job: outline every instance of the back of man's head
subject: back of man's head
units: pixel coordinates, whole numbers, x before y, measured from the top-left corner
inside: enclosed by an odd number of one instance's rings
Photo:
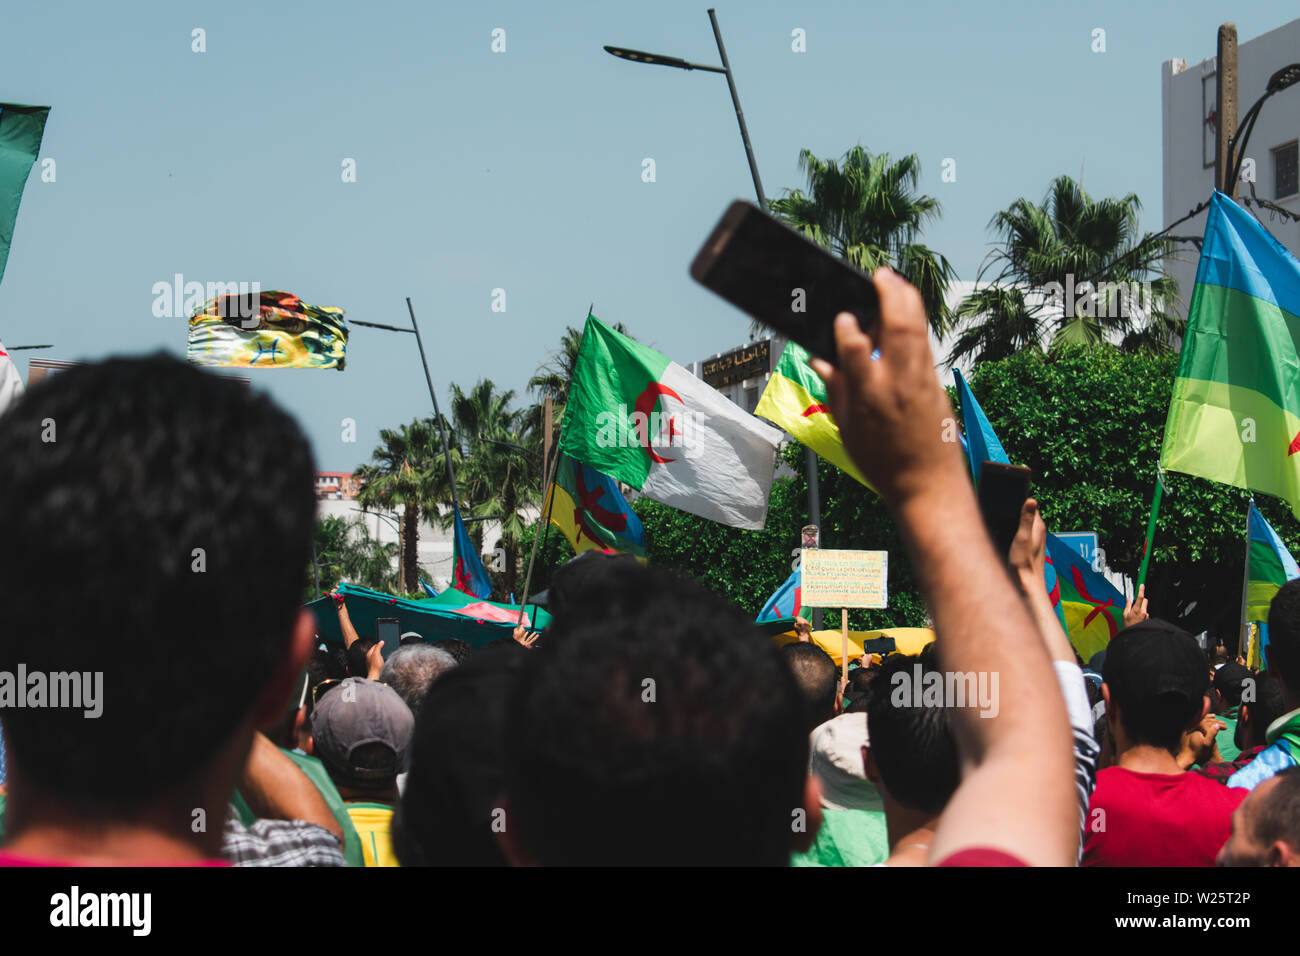
[[[926,682],[928,674],[937,674],[942,681],[935,654],[928,650],[917,656],[891,655],[871,683],[867,695],[867,717],[871,754],[885,790],[903,807],[936,815],[941,812],[960,782],[960,762],[948,710],[942,702],[926,704],[924,693],[913,692],[916,681]]]
[[[513,836],[528,859],[541,864],[785,864],[792,848],[792,813],[803,806],[809,751],[799,692],[778,651],[739,610],[692,582],[637,565],[617,575],[623,593],[607,596],[605,606],[625,610],[644,604],[643,612],[608,615],[595,609],[585,620],[574,606],[557,618],[546,646],[531,652],[508,713],[506,758]]]
[[[1217,670],[1213,678],[1212,685],[1219,695],[1225,708],[1232,708],[1238,706],[1241,702],[1244,683],[1247,679],[1253,678],[1253,672],[1244,666],[1235,662],[1228,662]]]
[[[413,715],[418,716],[422,702],[429,688],[437,679],[457,665],[456,661],[448,652],[423,644],[411,644],[402,646],[385,661],[379,677],[380,681],[392,687],[407,705]]]
[[[792,642],[782,647],[782,654],[794,677],[804,700],[805,728],[810,732],[819,725],[835,716],[836,710],[836,697],[839,681],[838,672],[833,659],[819,646],[810,642]]]
[[[6,709],[5,743],[24,778],[68,805],[103,814],[153,801],[199,774],[252,711],[267,677],[286,651],[303,592],[315,514],[312,454],[297,424],[266,397],[162,355],[141,359],[119,359],[68,369],[28,393],[0,419],[0,490],[7,546],[0,549],[5,621],[0,631],[0,671],[24,665],[28,673],[102,673],[102,716],[87,720],[81,708]]]
[[[1121,726],[1131,743],[1149,745],[1177,752],[1183,732],[1200,717],[1210,681],[1202,652],[1191,635],[1167,622],[1151,618],[1123,630],[1108,645],[1103,675],[1113,710],[1117,711]]]
[[[1273,598],[1268,612],[1268,659],[1270,671],[1275,672],[1293,695],[1300,694],[1300,578],[1284,583]]]

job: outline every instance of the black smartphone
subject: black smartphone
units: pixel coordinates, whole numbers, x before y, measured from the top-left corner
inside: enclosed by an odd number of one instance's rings
[[[385,660],[400,647],[401,623],[398,618],[379,618],[376,622],[376,634],[378,641],[384,645],[382,654]]]
[[[855,314],[863,331],[873,337],[879,322],[879,301],[871,278],[747,201],[733,201],[693,260],[689,273],[694,279],[767,326],[787,336],[814,355],[835,363],[837,356],[833,330],[834,317],[843,310]]]
[[[1020,515],[1024,502],[1028,498],[1032,474],[1030,468],[988,461],[984,461],[981,466],[978,494],[979,506],[987,529],[993,541],[997,553],[1004,562],[1008,559],[1010,547],[1019,527]]]

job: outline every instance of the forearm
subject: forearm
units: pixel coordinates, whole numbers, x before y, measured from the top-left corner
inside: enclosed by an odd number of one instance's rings
[[[263,734],[257,733],[238,782],[238,787],[248,806],[259,818],[306,821],[320,825],[342,841],[342,829],[317,788],[308,777]]]
[[[1073,789],[1072,743],[1065,707],[1035,623],[984,529],[970,483],[962,472],[944,469],[933,475],[930,490],[895,510],[934,620],[944,671],[988,674],[989,687],[997,680],[995,713],[983,717],[979,708],[956,708],[953,722],[964,764],[963,781],[942,818],[932,857],[939,858],[954,850],[979,844],[979,835],[1034,864],[1072,865],[1076,857],[1078,816]]]
[[[346,605],[345,601],[338,601],[336,605],[339,623],[344,640],[345,649],[350,648],[355,641],[358,640],[359,636],[351,621]]]
[[[1018,574],[1019,586],[1042,641],[1051,660],[1076,664],[1077,660],[1072,646],[1047,592],[1042,574],[1036,571]]]

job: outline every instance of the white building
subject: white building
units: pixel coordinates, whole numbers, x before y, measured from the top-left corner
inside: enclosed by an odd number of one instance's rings
[[[1217,63],[1214,54],[1197,62],[1179,58],[1167,60],[1161,65],[1163,133],[1163,222],[1166,227],[1210,197],[1214,187],[1215,121],[1217,117]],[[1300,215],[1300,185],[1298,181],[1298,140],[1300,136],[1300,84],[1275,94],[1263,106],[1247,145],[1237,197],[1251,197],[1249,178],[1253,178],[1256,196]],[[1300,18],[1255,38],[1238,42],[1238,111],[1239,121],[1266,90],[1267,81],[1278,69],[1300,60]],[[1166,263],[1166,271],[1178,281],[1180,302],[1177,312],[1184,315],[1193,288],[1198,257],[1195,247],[1187,243],[1180,254]],[[1251,206],[1270,232],[1290,250],[1300,255],[1300,223],[1278,216],[1271,219],[1267,211]],[[1174,235],[1198,236],[1204,233],[1204,211],[1175,228]],[[1214,53],[1215,35],[1206,34],[1204,52]]]

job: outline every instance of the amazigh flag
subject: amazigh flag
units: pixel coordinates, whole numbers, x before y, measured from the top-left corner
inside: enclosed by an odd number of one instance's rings
[[[797,568],[767,601],[756,618],[756,623],[795,618],[799,615],[801,608],[801,571]]]
[[[187,357],[190,362],[198,365],[260,368],[344,368],[348,330],[342,308],[313,306],[286,292],[272,291],[246,294],[233,293],[215,297],[196,309],[189,322]]]
[[[1162,467],[1281,497],[1300,515],[1300,361],[1296,344],[1300,337],[1300,262],[1256,220],[1221,192],[1213,193],[1162,446]]]
[[[1074,648],[1085,661],[1101,649],[1122,629],[1125,598],[1102,574],[1096,571],[1071,547],[1049,532],[1047,536],[1046,571],[1048,590],[1059,615],[1063,618],[1065,629]]]
[[[488,598],[492,590],[491,581],[476,549],[466,530],[458,509],[456,507],[453,542],[453,586],[456,590],[482,598]]]
[[[977,486],[983,461],[990,461],[1009,464],[1009,459],[992,427],[959,370],[954,368],[953,372],[966,434],[966,450],[973,477]]]
[[[550,522],[560,530],[577,554],[593,549],[613,549],[644,558],[646,551],[645,533],[639,518],[633,511],[613,480],[565,454],[560,454],[556,467],[555,479],[544,507],[550,515]]]
[[[680,365],[612,329],[589,314],[577,358],[565,413],[561,450],[598,471],[673,507],[728,525],[754,530],[764,527],[780,432],[744,411]]]
[[[0,103],[0,278],[3,277],[19,207],[27,179],[39,151],[48,114],[50,108]]]
[[[2,342],[0,342],[0,415],[21,397],[23,390],[21,378]]]
[[[1267,520],[1260,513],[1252,500],[1249,506],[1247,528],[1249,560],[1245,616],[1246,622],[1266,622],[1271,601],[1283,584],[1300,576],[1300,567]]]
[[[850,458],[843,445],[839,430],[830,412],[824,383],[808,364],[809,352],[791,341],[785,348],[753,413],[776,424],[821,457],[861,483],[870,487]]]

